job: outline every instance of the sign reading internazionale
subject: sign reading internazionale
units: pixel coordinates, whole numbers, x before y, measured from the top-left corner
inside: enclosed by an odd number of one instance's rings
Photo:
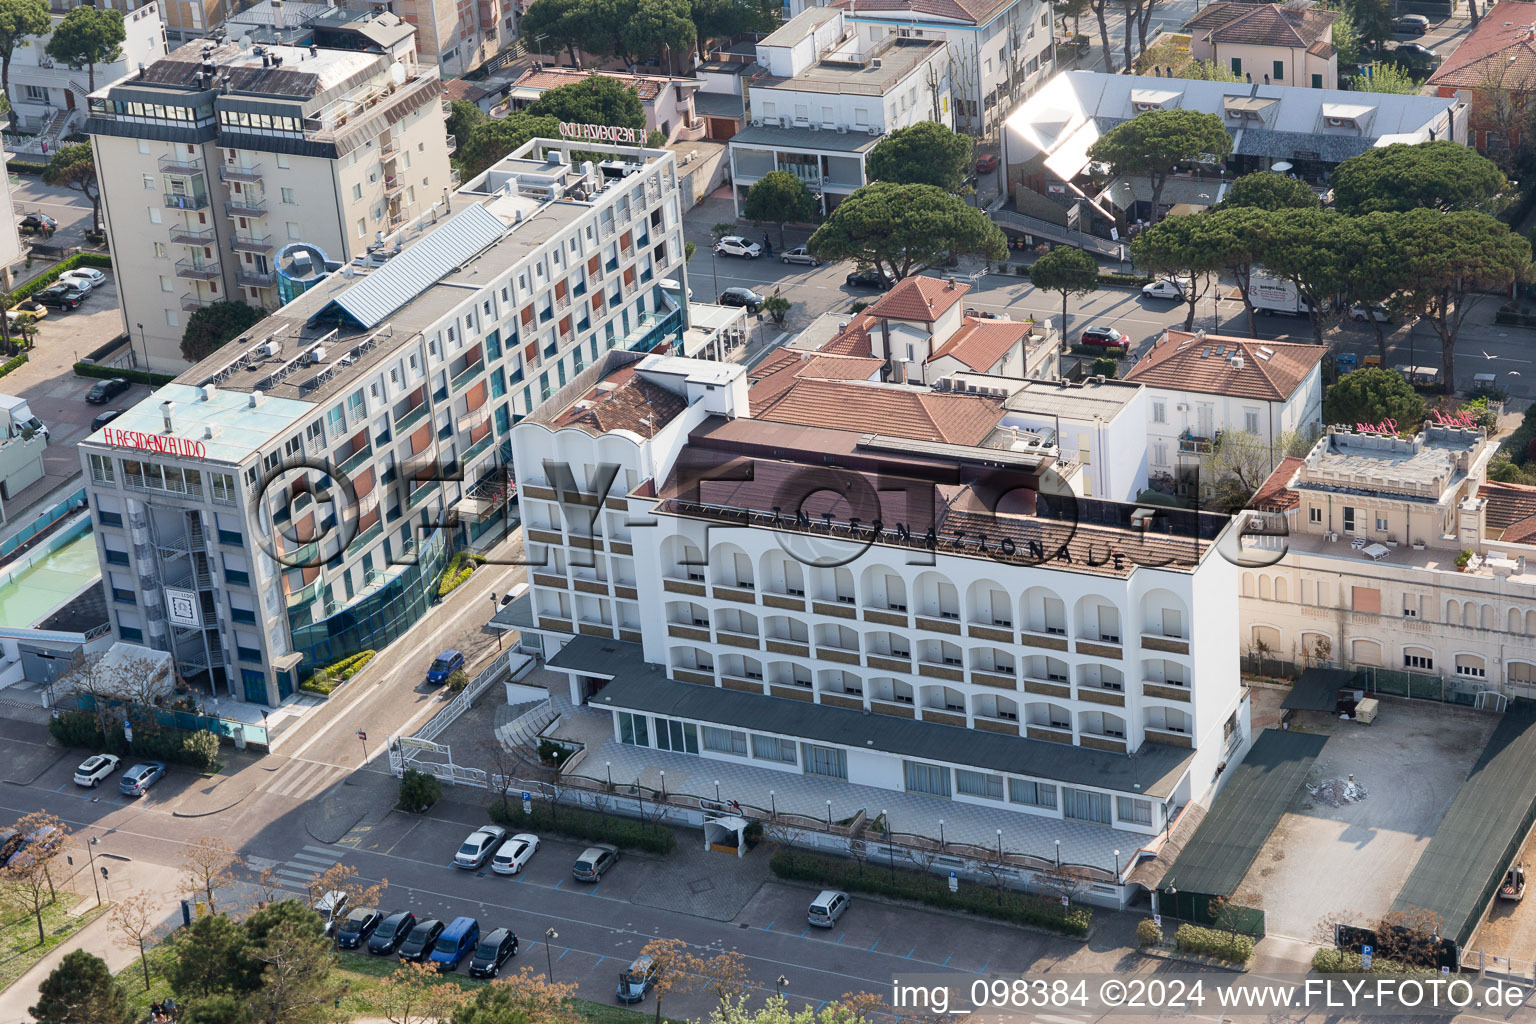
[[[150,434],[107,427],[103,429],[103,439],[111,445],[167,454],[198,458],[206,458],[206,447],[203,442],[161,434]]]
[[[637,145],[642,142],[642,132],[634,128],[589,124],[562,122],[560,128],[561,138]]]

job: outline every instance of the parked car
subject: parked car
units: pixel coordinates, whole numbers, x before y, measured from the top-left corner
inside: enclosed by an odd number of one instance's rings
[[[58,226],[57,221],[50,216],[40,213],[33,213],[25,216],[19,222],[19,230],[24,234],[32,234],[44,231],[56,231]]]
[[[1335,366],[1339,373],[1346,373],[1358,368],[1358,358],[1355,353],[1347,352],[1340,352],[1335,355]]]
[[[1400,16],[1394,19],[1391,25],[1392,30],[1395,34],[1414,35],[1424,35],[1430,30],[1430,21],[1425,15],[1410,14]]]
[[[0,868],[4,867],[15,853],[25,843],[20,831],[12,827],[0,830]]]
[[[527,833],[513,835],[497,852],[491,863],[491,869],[494,873],[509,875],[519,873],[539,847],[539,840],[537,836]]]
[[[46,306],[72,310],[78,307],[84,299],[85,295],[70,282],[58,282],[36,294],[37,300]]]
[[[486,825],[481,827],[467,837],[455,855],[454,862],[455,866],[463,869],[474,870],[483,866],[493,855],[507,837],[507,831],[504,827],[496,825]]]
[[[874,288],[882,291],[889,290],[894,284],[881,270],[874,268],[860,268],[845,277],[845,285],[849,287]]]
[[[1142,295],[1152,298],[1176,300],[1182,301],[1185,297],[1183,290],[1177,282],[1166,279],[1159,279],[1142,287]]]
[[[850,902],[850,898],[846,892],[835,890],[823,890],[813,901],[808,910],[808,923],[813,926],[831,928],[846,910]]]
[[[120,792],[125,795],[134,796],[141,795],[163,778],[167,769],[163,762],[149,761],[133,765],[127,770],[120,781]]]
[[[502,964],[509,958],[518,952],[519,942],[512,930],[505,928],[496,928],[482,937],[471,959],[468,972],[471,977],[496,977]]]
[[[48,316],[48,308],[36,299],[31,297],[20,300],[9,312],[19,315],[28,315],[38,321]]]
[[[91,426],[92,432],[100,429],[118,417],[122,415],[125,410],[121,409],[113,409],[104,411],[93,418]]]
[[[381,913],[375,908],[355,908],[343,919],[337,931],[336,943],[338,948],[351,949],[360,948],[373,934],[383,919]]]
[[[432,662],[427,673],[426,680],[429,685],[440,685],[446,682],[449,676],[455,671],[462,670],[465,663],[464,655],[456,649],[448,649],[443,652]]]
[[[1108,347],[1129,346],[1130,340],[1128,335],[1112,327],[1101,325],[1091,325],[1084,330],[1081,337],[1081,344],[1088,346]]]
[[[723,236],[715,247],[716,254],[735,256],[747,259],[752,259],[761,255],[762,251],[761,246],[741,236]]]
[[[63,844],[65,836],[62,830],[57,826],[48,825],[38,829],[20,838],[4,859],[4,863],[12,867],[22,867],[29,863],[34,849],[55,850]]]
[[[413,912],[401,911],[385,917],[369,938],[367,948],[369,953],[375,955],[390,955],[397,951],[415,927],[417,920]]]
[[[473,952],[479,942],[480,930],[476,919],[466,916],[458,916],[442,932],[433,946],[429,960],[441,974],[455,971],[460,963]]]
[[[654,987],[662,974],[661,966],[649,955],[641,955],[620,975],[616,994],[618,1001],[625,1003],[635,1003],[641,1001]]]
[[[1367,322],[1373,319],[1377,322],[1384,323],[1391,323],[1391,312],[1383,305],[1379,304],[1368,306],[1361,304],[1355,304],[1350,307],[1350,316],[1352,320],[1359,322]]]
[[[72,283],[83,293],[88,294],[95,288],[105,283],[107,277],[99,270],[87,267],[77,267],[59,275],[58,280]]]
[[[788,264],[793,263],[820,266],[822,262],[811,255],[804,245],[786,250],[780,257],[782,263]]]
[[[743,307],[750,313],[755,314],[761,310],[765,301],[765,297],[746,287],[730,287],[721,292],[717,301],[722,305]]]
[[[974,170],[978,173],[988,173],[996,170],[999,164],[999,158],[997,154],[983,154],[976,162]]]
[[[115,771],[121,760],[115,755],[102,754],[92,756],[78,766],[74,775],[75,784],[86,787],[94,788]]]
[[[324,925],[324,934],[329,936],[344,913],[348,897],[345,892],[338,890],[329,890],[321,895],[314,904],[314,908],[321,917]]]
[[[411,962],[423,962],[428,958],[445,927],[444,923],[437,919],[429,919],[416,923],[398,948],[399,960]]]
[[[595,844],[583,851],[573,866],[573,874],[578,880],[600,882],[603,873],[613,866],[619,854],[618,848],[610,844]]]
[[[1418,43],[1400,43],[1390,51],[1394,55],[1403,63],[1418,66],[1432,66],[1439,62],[1439,56],[1435,50]]]
[[[105,403],[111,398],[128,390],[130,385],[126,379],[120,378],[111,378],[98,381],[90,390],[85,399],[86,403],[99,405]]]

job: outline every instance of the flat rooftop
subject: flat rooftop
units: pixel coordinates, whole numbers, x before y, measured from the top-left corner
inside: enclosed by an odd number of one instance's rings
[[[883,96],[935,54],[945,49],[943,41],[902,37],[895,44],[882,50],[877,58],[860,60],[841,60],[834,54],[823,57],[800,73],[788,78],[764,74],[752,79],[751,87],[754,92],[762,89],[840,93],[852,93]],[[812,7],[806,13],[825,9]]]
[[[1304,458],[1293,485],[1298,490],[1344,490],[1362,493],[1387,493],[1398,497],[1437,502],[1456,480],[1464,477],[1487,440],[1480,430],[1429,426],[1416,438],[1406,439],[1389,434],[1329,433]]]
[[[215,46],[206,40],[196,40],[183,45],[146,67],[142,74],[126,78],[107,87],[111,89],[167,88],[195,92],[207,91],[199,82],[206,48],[213,47],[206,53],[221,80],[227,73],[228,95],[246,95],[277,99],[308,100],[349,84],[356,76],[380,65],[383,58],[380,54],[344,49],[320,48],[313,55],[308,47],[274,44],[261,47],[266,57],[281,59],[279,66],[263,66],[263,55],[232,42]]]
[[[104,445],[109,431],[114,436],[122,432],[159,436],[166,434],[162,402],[173,401],[171,414],[174,436],[200,442],[205,448],[201,460],[234,464],[292,430],[293,426],[312,411],[312,405],[279,396],[265,395],[253,407],[251,393],[217,388],[206,398],[198,387],[177,381],[155,390],[153,395],[124,411],[105,427],[90,434],[84,442]]]
[[[1008,411],[1060,416],[1077,419],[1092,419],[1099,416],[1107,420],[1113,419],[1141,393],[1142,385],[1120,380],[1090,378],[1082,382],[1027,380],[1004,401]]]

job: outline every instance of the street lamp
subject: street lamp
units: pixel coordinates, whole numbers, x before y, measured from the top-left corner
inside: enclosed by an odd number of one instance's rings
[[[665,801],[667,796],[666,785],[666,774],[664,770],[660,770],[659,772],[661,787],[661,797],[662,801]]]
[[[1060,867],[1061,863],[1060,840],[1056,839],[1054,842],[1055,846],[1055,856],[1056,866]]]
[[[775,790],[770,789],[769,794],[770,798],[771,812],[772,817],[776,820],[776,811]]]
[[[716,779],[714,783],[716,794],[716,801],[718,805],[720,802],[720,781]]]
[[[546,955],[548,975],[551,981],[553,980],[552,965],[551,943],[559,937],[557,932],[552,926],[545,931],[546,945]]]
[[[92,836],[87,845],[87,849],[90,867],[90,872],[93,882],[93,888],[95,889],[98,906],[101,904],[101,896],[99,884],[96,881],[96,867],[94,863],[94,854],[93,847],[100,844],[100,840],[99,836]]]
[[[1001,863],[1003,859],[1002,836],[1002,830],[997,828],[996,832],[999,863]]]
[[[144,368],[148,371],[147,341],[145,335],[145,329],[143,323],[135,323],[139,332],[141,344],[144,349],[144,355],[145,361]],[[132,346],[130,341],[130,354],[132,357]]]
[[[1115,864],[1115,872],[1116,884],[1119,884],[1120,880],[1120,861],[1121,851],[1117,849],[1114,850]]]
[[[945,846],[944,822],[943,819],[938,819],[938,823],[940,832],[940,836],[941,852]]]
[[[829,798],[826,802],[827,812],[827,823],[829,832],[832,830],[832,802]]]
[[[613,790],[613,785],[611,769],[611,761],[605,761],[605,764],[609,789]]]
[[[788,980],[786,976],[782,974],[777,977],[775,981],[776,997],[780,997],[781,995],[782,988],[788,985]]]

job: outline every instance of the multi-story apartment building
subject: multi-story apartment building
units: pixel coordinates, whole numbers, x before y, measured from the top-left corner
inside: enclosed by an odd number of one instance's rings
[[[1487,689],[1513,696],[1536,696],[1536,575],[1527,566],[1536,561],[1536,488],[1486,481],[1486,466],[1497,447],[1477,428],[1431,424],[1412,438],[1333,429],[1305,457],[1286,458],[1252,501],[1251,565],[1241,575],[1241,608],[1244,654],[1304,667],[1321,664],[1418,675],[1469,695]]]
[[[29,39],[26,46],[16,48],[11,61],[8,97],[21,127],[33,133],[46,133],[51,125],[56,127],[55,136],[72,131],[75,123],[86,117],[92,70],[55,61],[45,50],[53,35],[49,33]],[[124,39],[117,60],[97,64],[94,69],[94,81],[102,84],[116,81],[139,67],[164,57],[166,53],[166,29],[160,15],[160,3],[156,0],[123,14]],[[66,12],[56,7],[51,15],[55,26],[62,20]]]
[[[444,200],[452,185],[437,69],[416,63],[408,25],[388,48],[358,37],[360,49],[192,43],[91,96],[88,125],[98,166],[113,169],[101,179],[104,215],[112,246],[124,321],[155,370],[176,372],[187,365],[179,349],[188,314],[213,302],[232,299],[276,309],[275,257],[289,242],[307,242],[338,262],[361,255],[377,240]]]
[[[729,143],[738,214],[750,185],[776,169],[793,173],[822,196],[826,210],[867,181],[864,162],[881,135],[926,120],[950,124],[950,61],[941,41],[892,34],[875,40],[861,39],[839,10],[815,6],[756,43],[757,64],[764,70],[749,82],[752,125],[734,135]]]
[[[155,0],[168,39],[174,44],[210,36],[224,24],[226,17],[233,13],[235,5],[224,0]],[[135,7],[136,0],[103,0],[101,6],[121,11],[126,22],[136,10],[141,10],[142,6]],[[60,0],[52,0],[56,6]]]
[[[534,140],[452,194],[448,204],[413,225],[400,252],[336,271],[80,444],[116,637],[174,653],[179,673],[246,701],[275,705],[310,671],[356,651],[380,648],[401,634],[427,608],[430,585],[453,545],[486,545],[503,534],[508,496],[508,436],[513,423],[613,347],[648,349],[677,340],[687,317],[658,281],[685,273],[674,156],[668,151]]]
[[[613,352],[513,430],[532,589],[513,614],[524,640],[569,677],[572,700],[614,712],[615,741],[898,791],[916,792],[1150,836],[1164,828],[1176,808],[1206,795],[1248,743],[1247,699],[1237,677],[1236,567],[1214,551],[1225,517],[1071,498],[1046,483],[1061,452],[1044,438],[1004,425],[1010,409],[1000,396],[858,380],[749,383],[743,368],[694,360]]]

